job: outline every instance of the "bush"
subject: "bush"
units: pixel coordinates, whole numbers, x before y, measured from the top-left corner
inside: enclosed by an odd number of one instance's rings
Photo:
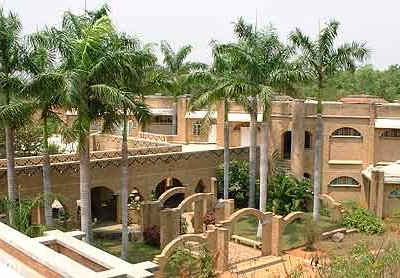
[[[383,222],[371,213],[365,209],[361,208],[351,208],[345,211],[343,218],[343,225],[348,227],[357,228],[362,231],[368,234],[378,234],[383,232]]]
[[[190,249],[185,246],[183,246],[176,249],[168,260],[167,266],[165,271],[166,277],[175,278],[185,277],[198,278],[212,278],[216,277],[214,265],[214,259],[211,253],[208,249],[201,245],[198,255],[194,255]]]
[[[154,226],[147,228],[143,231],[144,242],[147,244],[157,247],[160,247],[160,230],[159,226],[155,225]]]
[[[271,182],[270,186],[268,188],[268,197],[267,210],[284,216],[292,212],[297,211],[307,211],[310,203],[314,197],[310,191],[309,192],[310,184],[309,180],[300,180],[292,176],[288,176],[280,174],[274,177]]]
[[[242,208],[247,207],[248,198],[249,178],[249,165],[248,161],[242,160],[231,160],[230,163],[229,175],[230,179],[229,186],[229,198],[234,199],[235,201],[235,206],[238,208]],[[217,168],[218,193],[219,197],[223,196],[223,163]],[[256,203],[258,199],[258,191],[256,188]]]
[[[215,223],[215,211],[211,211],[207,213],[204,218],[203,223],[206,225],[214,225]]]

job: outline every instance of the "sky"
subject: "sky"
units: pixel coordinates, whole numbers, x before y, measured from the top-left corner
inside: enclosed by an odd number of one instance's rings
[[[96,9],[106,2],[111,8],[111,15],[118,30],[135,35],[145,42],[151,42],[158,43],[162,40],[167,40],[175,49],[190,43],[194,48],[189,58],[194,61],[211,62],[211,54],[210,41],[215,40],[225,42],[234,40],[233,23],[241,16],[253,23],[257,21],[257,25],[261,26],[272,23],[279,32],[282,40],[286,40],[289,33],[297,27],[314,37],[326,21],[333,19],[339,20],[341,24],[339,42],[354,40],[367,43],[367,47],[371,50],[371,58],[366,62],[372,64],[377,68],[382,69],[394,64],[400,64],[400,36],[398,31],[400,27],[400,18],[398,12],[400,8],[400,1],[395,0],[242,0],[110,0],[86,0],[87,9]],[[82,12],[85,6],[85,0],[0,0],[0,6],[19,14],[24,26],[24,34],[39,30],[46,25],[56,25],[60,24],[63,11],[70,9],[74,12]]]

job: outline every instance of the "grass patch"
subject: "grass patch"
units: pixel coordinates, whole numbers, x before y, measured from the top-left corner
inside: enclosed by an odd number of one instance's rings
[[[127,261],[131,263],[137,263],[145,261],[152,261],[155,255],[160,254],[160,249],[149,245],[142,242],[132,242],[134,241],[128,243],[128,248]],[[95,246],[115,256],[120,257],[121,251],[121,241],[116,239],[98,239],[94,240],[94,246]]]
[[[284,232],[283,237],[283,249],[285,250],[304,245],[306,243],[306,239],[304,235],[304,229],[305,221],[294,221],[287,226]],[[240,218],[234,225],[234,229],[233,233],[240,236],[254,240],[258,240],[256,236],[257,234],[258,221],[255,217],[249,216]],[[320,224],[319,222],[321,232],[332,230],[341,227],[341,225],[336,223],[332,222],[329,217],[325,216],[320,216]],[[309,215],[311,218],[311,213]]]

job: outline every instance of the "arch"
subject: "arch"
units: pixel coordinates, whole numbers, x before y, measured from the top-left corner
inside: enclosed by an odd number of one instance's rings
[[[203,180],[201,179],[200,179],[195,189],[195,193],[204,193],[205,191],[205,185]]]
[[[309,131],[305,131],[304,144],[304,148],[307,149],[311,149],[311,132]]]
[[[178,210],[182,210],[184,208],[188,205],[194,202],[202,200],[210,200],[210,201],[214,200],[214,195],[211,193],[196,193],[184,199],[176,209]]]
[[[96,219],[100,222],[106,221],[106,222],[110,221],[114,222],[117,221],[117,195],[110,189],[106,187],[102,186],[94,187],[90,190],[91,195],[91,201],[92,219]]]
[[[291,131],[287,131],[282,134],[282,141],[283,159],[285,160],[289,160],[291,159],[291,155],[292,133]]]
[[[175,178],[171,178],[167,177],[157,184],[157,185],[153,191],[154,197],[157,199],[167,190],[174,187],[183,187],[183,184],[179,179]],[[170,179],[170,181],[167,180]]]
[[[328,183],[332,186],[349,185],[355,186],[359,186],[360,185],[358,181],[355,179],[351,177],[347,176],[339,176],[341,177],[337,177],[330,181],[332,182]]]
[[[63,200],[55,198],[52,204],[52,218],[55,220],[62,220],[60,221],[68,220],[70,217],[69,211],[65,204],[64,204]]]
[[[267,223],[271,222],[272,213],[268,212],[269,213],[264,213],[259,210],[252,208],[244,208],[239,210],[234,213],[227,219],[223,221],[221,221],[221,224],[229,225],[232,226],[236,221],[242,217],[247,216],[253,216],[255,217],[264,224],[269,224]]]
[[[353,128],[349,127],[341,127],[343,128],[339,128],[332,132],[331,136],[351,137],[361,137],[361,133],[357,130]]]
[[[207,239],[205,235],[199,234],[184,234],[186,235],[181,235],[167,244],[159,255],[156,255],[156,258],[165,257],[169,257],[178,246],[183,244],[186,242],[197,242],[202,243],[206,242]]]
[[[158,203],[159,201],[161,208],[165,203],[165,202],[176,194],[186,194],[187,192],[187,188],[183,187],[174,187],[167,190],[158,198]]]
[[[320,196],[320,200],[324,202],[328,207],[332,207],[337,205],[341,205],[335,201],[330,195],[325,194],[321,194]]]
[[[389,130],[385,130],[381,135],[381,137],[386,138],[400,138],[400,129],[387,129]]]
[[[182,182],[178,179],[176,178],[172,178],[172,183],[171,181],[172,187],[182,187],[184,186]]]
[[[300,219],[304,220],[306,218],[306,214],[305,213],[300,211],[295,211],[297,212],[292,212],[284,217],[283,220],[285,221],[285,225],[287,225],[294,221],[298,219]]]

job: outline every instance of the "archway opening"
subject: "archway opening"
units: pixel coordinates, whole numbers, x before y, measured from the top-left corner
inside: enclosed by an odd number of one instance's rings
[[[168,178],[165,178],[164,180],[159,183],[153,191],[152,198],[153,200],[157,200],[166,190],[176,187],[183,187],[183,185],[181,181],[175,178],[172,178],[168,184]],[[168,208],[174,208],[178,206],[184,199],[186,194],[182,193],[177,193],[169,198],[165,201],[163,207]]]
[[[91,201],[92,219],[99,223],[116,222],[117,220],[117,195],[111,190],[105,187],[99,186],[101,187],[95,187],[91,189]]]
[[[286,131],[283,135],[283,159],[286,160],[290,160],[291,158],[291,140],[292,136],[291,131]]]
[[[195,189],[195,193],[204,193],[205,191],[205,185],[202,179],[198,182],[198,183]]]
[[[231,236],[229,248],[229,264],[234,264],[246,261],[255,259],[261,256],[261,239],[257,238],[257,233],[259,221],[258,218],[252,215],[247,215],[241,217],[234,222],[231,227]]]
[[[56,199],[55,199],[52,204],[52,216],[53,220],[58,221],[63,221],[68,220],[69,216],[65,207],[61,202],[60,200]]]

